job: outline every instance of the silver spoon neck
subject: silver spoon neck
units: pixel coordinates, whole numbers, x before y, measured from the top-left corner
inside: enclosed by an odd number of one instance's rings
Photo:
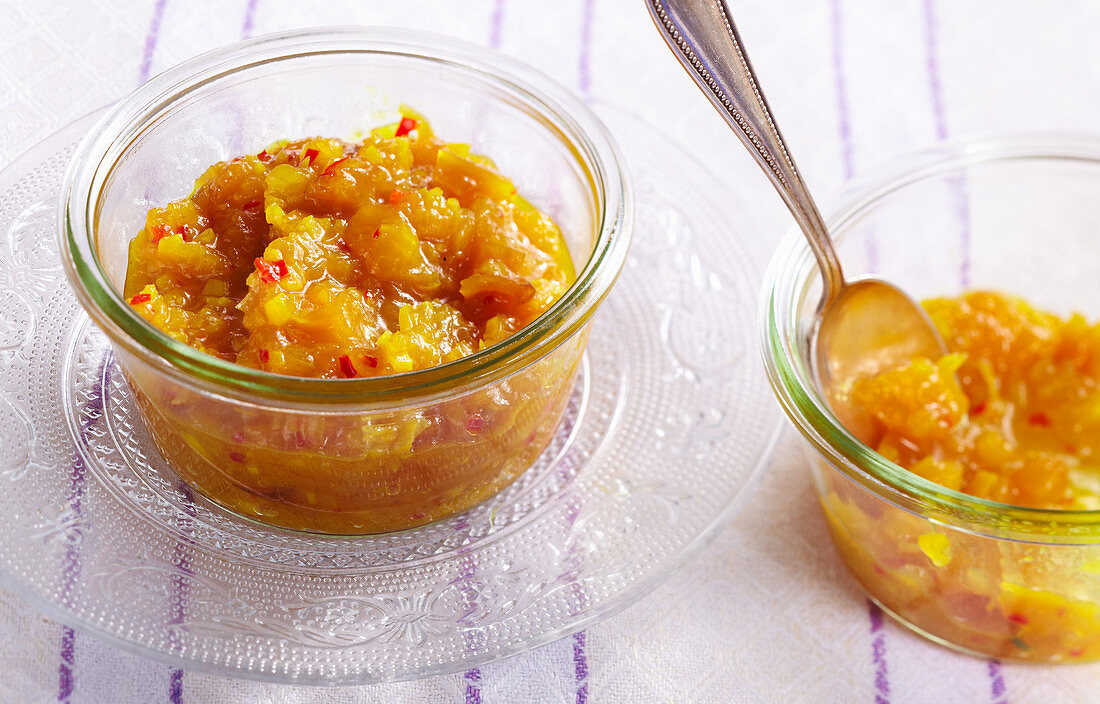
[[[693,79],[734,131],[780,195],[808,240],[823,276],[823,303],[827,305],[835,299],[845,284],[839,259],[820,213],[801,176],[773,117],[724,0],[647,0],[647,8],[666,42]]]

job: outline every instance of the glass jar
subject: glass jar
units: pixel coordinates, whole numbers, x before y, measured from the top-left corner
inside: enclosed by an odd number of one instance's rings
[[[155,77],[113,108],[78,148],[62,196],[62,248],[66,271],[81,303],[110,340],[156,446],[180,477],[212,500],[244,516],[282,527],[339,534],[377,533],[418,526],[461,512],[503,488],[527,468],[549,443],[572,391],[590,320],[618,276],[630,244],[632,216],[630,188],[619,154],[605,128],[579,100],[535,70],[488,50],[423,33],[386,29],[321,29],[271,35],[209,52]],[[138,316],[122,297],[129,240],[143,227],[146,210],[185,195],[206,165],[257,150],[278,139],[320,135],[346,137],[396,119],[402,103],[427,115],[437,133],[493,158],[522,194],[559,224],[578,270],[577,281],[549,310],[514,336],[466,358],[424,370],[374,378],[312,379],[275,375],[215,358],[171,339]]]
[[[1100,659],[1100,512],[1029,509],[976,498],[936,485],[886,460],[862,443],[838,422],[813,383],[808,340],[820,297],[821,280],[802,234],[793,232],[776,253],[766,277],[762,315],[762,347],[770,380],[782,407],[802,437],[829,528],[841,558],[872,599],[909,628],[938,642],[969,653],[1008,659],[1046,662]],[[907,158],[862,185],[826,218],[849,276],[870,272],[899,285],[917,299],[956,295],[970,289],[995,289],[1018,295],[1041,308],[1066,316],[1076,310],[1095,320],[1100,312],[1100,290],[1090,256],[1100,229],[1100,139],[1051,135],[1021,135],[955,143]]]

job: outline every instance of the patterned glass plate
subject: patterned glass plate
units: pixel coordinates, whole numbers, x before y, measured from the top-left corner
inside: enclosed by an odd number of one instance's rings
[[[221,510],[181,486],[153,448],[105,338],[86,318],[64,280],[57,249],[56,208],[63,173],[76,143],[97,118],[90,115],[54,135],[0,173],[0,531],[0,572],[6,584],[50,616],[134,652],[189,669],[271,681],[328,684],[397,680],[455,671],[517,653],[570,634],[636,601],[702,547],[729,520],[766,464],[779,429],[779,415],[755,352],[753,321],[761,260],[742,249],[737,236],[752,234],[751,214],[739,213],[739,233],[716,207],[737,205],[732,192],[655,131],[609,108],[598,108],[622,145],[637,186],[636,241],[621,280],[595,321],[583,369],[558,437],[535,465],[503,493],[459,517],[416,530],[370,537],[326,538],[264,528]]]

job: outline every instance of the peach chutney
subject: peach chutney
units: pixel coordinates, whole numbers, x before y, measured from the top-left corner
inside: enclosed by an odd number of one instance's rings
[[[574,282],[574,268],[562,234],[551,218],[529,203],[488,158],[437,138],[425,118],[403,107],[401,121],[371,130],[359,143],[320,137],[276,142],[260,152],[213,164],[198,178],[189,196],[149,211],[144,226],[130,244],[124,295],[136,312],[173,339],[224,360],[281,375],[349,380],[422,370],[466,357],[507,338],[543,314]],[[413,527],[462,510],[496,492],[529,465],[547,443],[569,393],[584,334],[501,385],[433,406],[376,416],[288,414],[281,416],[206,402],[198,395],[131,381],[155,443],[181,476],[213,499],[239,513],[282,526],[339,533],[365,533]]]
[[[947,343],[949,354],[939,359],[916,358],[908,365],[855,381],[840,402],[870,417],[874,436],[861,438],[883,457],[940,486],[991,501],[1034,509],[1100,510],[1100,325],[1090,325],[1080,314],[1064,319],[1037,309],[1017,297],[976,290],[954,299],[931,299],[923,304]],[[861,491],[836,484],[823,493],[826,514],[840,552],[859,580],[882,604],[924,632],[977,652],[1024,660],[1083,660],[1100,658],[1100,607],[1096,602],[1100,558],[1074,567],[1055,548],[992,538],[932,525],[924,518],[897,507],[871,504]]]
[[[375,129],[360,143],[323,138],[279,142],[258,153],[214,164],[198,179],[190,196],[149,212],[144,229],[131,241],[124,294],[136,311],[163,332],[196,349],[243,365],[281,374],[318,378],[377,376],[427,368],[467,356],[518,331],[547,309],[571,283],[575,273],[562,236],[553,221],[526,201],[487,158],[471,153],[468,146],[439,141],[424,118],[407,113],[399,123]]]

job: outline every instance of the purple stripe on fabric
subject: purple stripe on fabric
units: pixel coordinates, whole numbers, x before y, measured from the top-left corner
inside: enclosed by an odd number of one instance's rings
[[[182,495],[184,514],[178,518],[177,524],[187,537],[186,541],[177,541],[173,551],[173,564],[179,570],[172,578],[171,616],[168,624],[175,625],[183,623],[186,619],[190,585],[188,577],[193,574],[190,565],[190,549],[193,521],[196,515],[193,495],[189,487],[181,482],[176,484],[176,488]],[[180,669],[173,669],[170,674],[169,689],[169,696],[172,704],[181,704],[183,700],[183,685],[184,671]],[[169,630],[169,641],[173,646],[178,645],[178,637],[174,631]]]
[[[150,28],[147,34],[143,50],[143,54],[139,74],[139,83],[143,83],[149,78],[154,51],[157,43],[167,0],[157,0],[152,17]]]
[[[171,671],[170,680],[170,700],[171,704],[182,704],[183,700],[183,670],[179,669],[175,669]]]
[[[479,593],[475,585],[471,583],[476,575],[476,564],[469,552],[469,546],[461,548],[458,552],[461,565],[457,580],[465,584],[461,592],[466,612],[460,621],[475,613]],[[466,671],[464,676],[466,681],[465,704],[481,704],[481,698],[480,688],[481,674],[480,669],[475,667]],[[474,651],[478,646],[475,634],[469,631],[463,633],[464,644],[467,651]],[[465,531],[468,525],[468,516],[464,514],[455,519],[455,531]]]
[[[882,610],[872,602],[868,601],[872,641],[872,656],[875,674],[874,686],[875,694],[875,704],[889,704],[889,686],[886,653],[884,616]]]
[[[575,675],[578,682],[585,680],[587,677],[587,664],[585,655],[586,631],[581,631],[573,635],[573,659],[575,667]]]
[[[567,530],[571,533],[581,511],[575,494],[570,496],[565,513]],[[574,581],[579,572],[579,561],[575,551],[575,542],[570,540],[567,546],[567,558],[566,563],[569,567],[569,572]],[[571,590],[576,602],[576,608],[578,612],[586,607],[588,598],[583,585],[580,581],[575,581],[571,584]],[[565,458],[570,460],[571,454]]]
[[[481,677],[481,672],[479,668],[473,668],[466,671],[465,676],[467,683],[465,695],[465,704],[481,704],[481,698],[479,684]]]
[[[588,697],[588,663],[585,651],[586,639],[586,631],[574,633],[572,646],[574,669],[574,678],[576,687],[575,700],[576,704],[586,704]],[[570,575],[575,579],[579,571],[579,565],[574,542],[570,537],[580,513],[580,506],[576,492],[569,492],[564,516],[567,535],[566,552]],[[574,395],[569,401],[565,414],[565,419],[556,432],[567,438],[571,435],[578,416],[578,398]],[[571,448],[559,462],[561,480],[566,484],[571,483],[578,464],[577,453]],[[572,585],[572,592],[575,597],[578,611],[586,607],[588,600],[583,584],[575,581]]]
[[[588,697],[588,685],[587,681],[588,673],[588,666],[585,652],[586,636],[586,631],[581,631],[573,635],[573,658],[577,688],[575,700],[576,704],[586,704]]]
[[[248,0],[244,16],[241,35],[244,40],[251,36],[253,30],[255,14],[258,0]]]
[[[831,0],[832,42],[832,55],[837,99],[838,121],[842,170],[842,174],[845,180],[851,179],[854,174],[854,144],[851,125],[851,115],[847,83],[843,60],[844,50],[844,19],[842,0]],[[878,254],[875,240],[872,236],[867,238],[865,246],[868,271],[873,272],[878,269]]]
[[[580,41],[580,45],[578,85],[581,93],[587,95],[591,87],[590,58],[594,4],[595,0],[584,0]]]
[[[63,627],[60,651],[58,701],[67,701],[74,691],[75,683],[75,633],[70,627]],[[74,463],[70,475],[69,509],[73,522],[79,525],[85,480],[85,468],[82,459],[78,458]],[[66,598],[71,591],[80,568],[78,546],[70,543],[65,552],[62,573],[62,591]],[[90,419],[84,423],[81,430],[82,436],[102,412],[101,390],[89,402],[87,407]]]
[[[991,700],[993,704],[1009,704],[1000,661],[994,660],[988,661],[988,671],[991,683]]]
[[[838,122],[841,150],[841,160],[843,168],[843,175],[845,179],[851,178],[854,172],[853,142],[852,142],[848,94],[845,75],[843,68],[843,16],[841,4],[841,0],[832,0],[831,7],[833,44],[832,48],[835,85],[837,94]]]
[[[933,0],[924,0],[923,7],[926,42],[926,65],[929,81],[929,89],[932,105],[935,132],[937,139],[944,140],[949,136],[938,55],[938,28]],[[965,176],[958,176],[950,179],[955,195],[955,212],[961,228],[961,259],[959,276],[961,286],[966,287],[970,286],[971,272],[970,252],[971,248],[970,211]]]
[[[84,406],[83,412],[86,417],[80,426],[79,436],[76,440],[86,445],[88,432],[104,413],[104,393],[110,381],[110,366],[113,356],[109,351],[101,361],[96,377],[102,380]],[[58,702],[68,701],[75,689],[75,674],[76,634],[71,628],[63,627],[60,649]],[[85,489],[86,469],[79,451],[74,447],[77,456],[71,467],[68,503],[69,520],[75,534],[80,536],[83,529],[82,505]],[[61,588],[63,599],[68,599],[80,570],[79,541],[73,540],[68,542],[63,559]]]
[[[504,12],[505,8],[505,0],[495,0],[490,22],[490,27],[489,46],[494,49],[499,49],[501,45]]]
[[[586,640],[586,631],[581,631],[574,634],[572,646],[576,691],[575,704],[586,704],[588,697],[588,663],[585,650]],[[567,525],[571,531],[579,515],[580,508],[575,497],[571,496],[566,512]],[[582,585],[574,583],[573,592],[579,609],[583,609],[587,604],[587,596]],[[577,568],[577,560],[571,543],[568,550],[569,557],[568,562],[575,575]]]
[[[961,228],[960,244],[961,248],[961,257],[959,274],[960,284],[964,289],[971,285],[971,256],[970,204],[967,189],[967,183],[965,175],[958,175],[950,179],[955,197],[955,212]]]
[[[923,6],[926,35],[926,58],[931,100],[936,133],[937,138],[941,140],[946,138],[948,134],[938,62],[937,38],[937,26],[933,4],[933,0],[924,0]]]
[[[73,671],[75,651],[75,632],[70,628],[64,627],[62,632],[61,649],[61,662],[59,670],[59,688],[57,701],[62,702],[68,701],[74,690],[74,684]]]

